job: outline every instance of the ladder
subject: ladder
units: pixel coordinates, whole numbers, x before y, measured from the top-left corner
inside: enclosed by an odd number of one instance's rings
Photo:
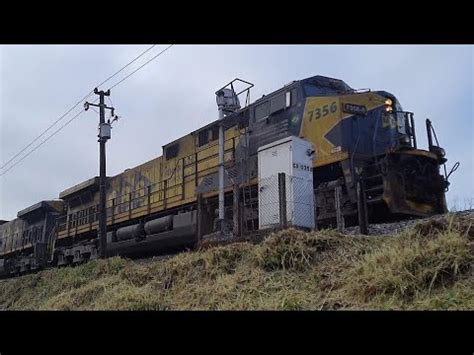
[[[384,190],[383,181],[383,169],[381,163],[375,161],[375,162],[365,167],[366,174],[363,175],[365,197],[368,204],[372,204],[377,203],[381,201],[383,197],[383,188]]]
[[[57,223],[55,223],[49,234],[48,242],[47,247],[47,254],[50,257],[49,262],[50,263],[53,261],[54,257],[54,251],[57,233],[56,234],[57,228]]]
[[[244,128],[243,138],[245,143],[241,145],[242,152],[240,155],[240,161],[241,181],[243,200],[241,224],[241,231],[253,231],[258,229],[258,224],[256,223],[256,219],[253,215],[258,208],[258,194],[250,184],[251,177],[250,174],[250,165],[249,161],[250,156],[249,141],[249,136],[248,121]]]

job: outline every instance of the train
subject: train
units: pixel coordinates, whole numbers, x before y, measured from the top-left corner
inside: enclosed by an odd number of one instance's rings
[[[259,230],[258,149],[286,137],[298,137],[311,143],[314,149],[311,168],[315,209],[315,224],[319,226],[333,226],[339,212],[348,224],[358,224],[359,182],[364,182],[363,192],[370,221],[389,221],[403,218],[424,217],[447,212],[445,193],[449,185],[448,176],[440,168],[447,162],[445,150],[434,141],[431,121],[426,121],[429,146],[426,150],[417,147],[414,114],[404,110],[396,97],[387,91],[355,90],[341,80],[318,75],[294,81],[242,107],[236,97],[234,109],[221,120],[216,120],[180,138],[162,146],[162,155],[107,179],[106,203],[107,233],[107,255],[135,256],[195,245],[203,236],[217,232],[219,147],[218,140],[220,124],[224,128],[225,216],[229,228],[241,236]],[[98,257],[99,180],[96,176],[60,192],[57,198],[39,202],[19,212],[14,220],[0,222],[0,276],[18,275],[51,266],[75,265]],[[334,190],[340,186],[340,200],[336,201]]]

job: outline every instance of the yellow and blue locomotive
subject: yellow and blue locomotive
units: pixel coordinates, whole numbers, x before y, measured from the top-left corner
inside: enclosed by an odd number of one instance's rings
[[[359,196],[358,183],[363,182],[363,193],[370,221],[385,221],[413,216],[421,217],[447,212],[445,193],[448,186],[447,176],[440,174],[440,166],[446,162],[444,149],[433,144],[431,123],[427,121],[429,150],[417,149],[414,114],[404,111],[396,97],[385,91],[356,91],[341,80],[316,76],[295,81],[218,120],[163,146],[163,155],[107,179],[107,254],[134,255],[193,244],[201,236],[216,230],[218,183],[218,136],[220,123],[224,126],[224,152],[226,219],[231,222],[239,235],[258,229],[258,148],[289,136],[296,136],[312,143],[315,149],[312,169],[317,222],[321,225],[333,224],[336,217],[335,187],[341,187],[340,212],[349,223],[357,223]],[[97,176],[59,193],[59,200],[44,201],[18,214],[18,219],[0,224],[0,274],[15,274],[47,265],[68,265],[97,257],[98,242],[97,238],[99,195],[99,182]],[[33,228],[40,228],[40,237],[31,237]],[[237,213],[234,205],[241,206]]]

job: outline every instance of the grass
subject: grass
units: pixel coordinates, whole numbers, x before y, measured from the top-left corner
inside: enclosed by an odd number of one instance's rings
[[[271,310],[382,309],[474,309],[474,280],[473,273],[474,231],[472,218],[449,215],[440,220],[423,222],[397,235],[389,236],[347,236],[331,230],[307,233],[291,229],[274,233],[258,244],[238,243],[179,254],[171,258],[140,263],[116,257],[105,260],[96,260],[80,266],[48,270],[14,279],[0,281],[0,309],[17,310]]]

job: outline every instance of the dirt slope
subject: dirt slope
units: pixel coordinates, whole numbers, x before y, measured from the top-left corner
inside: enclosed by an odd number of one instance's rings
[[[272,234],[260,244],[239,243],[180,254],[171,258],[138,262],[117,258],[94,261],[77,267],[48,270],[14,279],[0,281],[0,309],[67,310],[150,310],[178,309],[224,310],[270,310],[381,309],[474,309],[474,277],[473,272],[474,248],[474,214],[462,215],[450,215],[416,224],[395,235],[372,236],[344,235],[331,231],[304,233],[292,229]]]

